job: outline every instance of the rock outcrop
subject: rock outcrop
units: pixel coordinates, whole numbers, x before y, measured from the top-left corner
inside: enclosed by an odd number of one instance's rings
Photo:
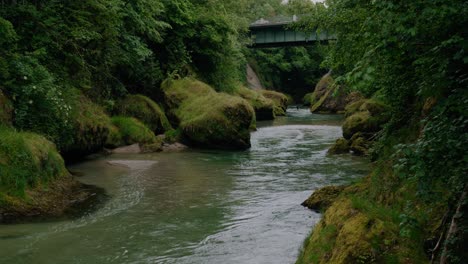
[[[314,92],[311,94],[307,94],[304,98],[306,105],[310,105],[311,113],[344,113],[346,105],[351,103],[362,98],[360,94],[356,92],[350,92],[346,91],[344,87],[336,84],[330,72],[323,76],[322,78],[316,86]]]
[[[178,123],[183,139],[187,144],[198,147],[207,148],[230,149],[246,149],[250,147],[250,131],[251,125],[255,118],[254,110],[248,102],[239,97],[223,93],[218,93],[207,84],[191,78],[186,78],[178,80],[166,80],[162,85],[169,114],[174,120],[171,122]]]
[[[389,120],[386,113],[387,107],[382,103],[373,99],[362,99],[350,104],[346,108],[345,115],[346,119],[343,124],[343,137],[345,138],[338,139],[334,146],[330,147],[329,154],[339,154],[346,153],[350,151],[357,155],[366,155],[376,135],[383,127],[383,125]]]
[[[66,169],[63,161],[54,144],[43,137],[34,133],[17,132],[11,128],[0,127],[0,182],[0,223],[15,223],[34,220],[62,217],[75,207],[87,202],[95,196],[96,188],[85,186],[73,179]]]
[[[271,100],[267,98],[262,94],[261,90],[253,90],[242,86],[237,88],[234,94],[239,96],[246,100],[254,109],[257,121],[268,120],[273,120],[275,117],[275,103]]]
[[[134,117],[142,122],[150,129],[156,134],[162,134],[167,131],[171,130],[172,128],[164,112],[160,106],[148,97],[141,95],[129,95],[117,103],[117,105],[114,110],[116,115],[121,116]]]

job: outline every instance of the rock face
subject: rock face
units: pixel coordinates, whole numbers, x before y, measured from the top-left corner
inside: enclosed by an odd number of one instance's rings
[[[124,116],[133,117],[141,121],[150,129],[156,134],[161,134],[172,129],[172,128],[164,112],[159,105],[146,96],[140,95],[128,95],[122,100],[118,103],[115,109],[115,114],[120,116]]]
[[[311,112],[316,113],[343,113],[347,104],[351,103],[362,98],[360,94],[356,92],[349,93],[345,91],[344,87],[337,85],[331,75],[331,72],[329,72],[320,80],[312,94],[307,94],[303,100],[306,100],[305,104],[311,106]]]
[[[162,86],[170,115],[174,118],[173,122],[178,123],[181,131],[183,140],[191,145],[204,148],[233,149],[246,149],[250,147],[250,128],[255,116],[254,110],[250,104],[242,98],[222,93],[218,93],[208,85],[204,83],[191,78],[185,78],[178,80],[168,80],[164,82]]]
[[[258,90],[263,89],[263,87],[260,80],[258,76],[251,66],[249,65],[251,64],[247,64],[246,70],[247,76],[247,81],[248,85],[251,89]]]
[[[8,223],[59,217],[66,213],[73,207],[86,202],[93,196],[93,190],[84,186],[73,179],[65,168],[64,162],[54,145],[43,137],[32,133],[20,133],[8,128],[0,128],[0,172],[0,189],[0,223]]]

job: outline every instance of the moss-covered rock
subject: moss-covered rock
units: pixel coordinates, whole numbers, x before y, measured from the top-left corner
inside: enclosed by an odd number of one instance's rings
[[[315,226],[311,235],[306,239],[304,246],[296,263],[300,264],[309,263],[319,264],[324,263],[340,264],[351,263],[426,263],[430,262],[425,253],[423,245],[426,237],[440,236],[440,232],[431,232],[432,226],[436,226],[443,218],[444,208],[425,208],[424,203],[416,194],[416,186],[408,185],[384,199],[389,192],[389,182],[402,181],[385,168],[381,167],[360,182],[344,188],[338,196],[326,210],[321,221]],[[404,214],[402,209],[407,207],[408,198],[412,199],[415,213],[411,217]],[[410,219],[410,225],[401,219]],[[446,206],[443,200],[440,204]],[[391,204],[388,199],[392,200]]]
[[[112,123],[118,130],[119,135],[114,137],[121,139],[124,145],[131,145],[136,143],[143,144],[152,144],[156,142],[156,137],[154,133],[147,127],[141,122],[135,118],[129,117],[115,116],[117,117],[112,117]]]
[[[315,93],[311,92],[313,93],[308,93],[305,95],[304,96],[302,100],[304,106],[306,106],[310,107],[312,104],[312,102],[315,102]]]
[[[349,139],[355,134],[359,132],[364,137],[368,138],[377,132],[381,130],[383,125],[388,121],[387,114],[386,116],[385,112],[387,108],[384,104],[374,100],[368,99],[360,100],[351,104],[347,106],[346,110],[346,114],[347,118],[343,124],[343,134],[344,138]]]
[[[0,87],[0,125],[2,124],[7,125],[11,125],[12,123],[13,110],[13,106],[11,102],[2,91]]]
[[[112,130],[112,123],[109,116],[105,113],[101,107],[94,103],[84,95],[78,94],[74,103],[74,107],[75,111],[73,115],[74,129],[73,139],[71,143],[63,147],[62,152],[67,159],[75,159],[100,151],[105,145],[111,130]]]
[[[132,117],[136,118],[142,122],[150,129],[156,134],[161,134],[172,129],[171,125],[168,120],[164,112],[160,106],[148,97],[141,95],[127,95],[123,100],[119,101],[114,111],[115,111],[116,115]]]
[[[54,144],[43,137],[34,133],[17,132],[13,129],[0,126],[0,223],[14,223],[45,218],[60,217],[73,207],[85,202],[93,195],[91,190],[74,180],[65,168],[64,161],[58,152]]]
[[[276,104],[272,100],[268,99],[258,90],[254,90],[241,86],[235,90],[234,94],[239,96],[246,100],[255,110],[256,120],[260,121],[263,120],[273,120],[275,117],[275,108]]]
[[[357,133],[353,135],[350,141],[351,142],[350,146],[350,150],[356,155],[367,155],[370,144],[369,140],[365,138],[362,134],[363,133]]]
[[[333,78],[330,73],[327,73],[319,82],[316,86],[314,92],[307,96],[306,100],[310,103],[311,108],[311,112],[316,113],[344,113],[346,105],[351,103],[362,98],[361,94],[357,92],[353,92],[349,93],[344,87],[336,84]]]
[[[326,263],[337,264],[360,263],[386,263],[383,259],[382,252],[385,251],[385,243],[376,243],[385,236],[389,238],[388,243],[393,243],[391,238],[397,235],[398,230],[398,226],[393,224],[387,226],[381,219],[369,215],[357,209],[353,204],[352,200],[347,198],[339,198],[328,208],[322,220],[315,228],[312,234],[305,243],[305,246],[296,263]]]
[[[268,90],[260,90],[263,96],[273,101],[274,105],[274,110],[275,116],[283,116],[287,113],[286,112],[288,106],[291,102],[292,98],[291,98],[284,94],[276,91]]]
[[[32,133],[19,133],[10,128],[0,127],[0,181],[2,192],[4,195],[25,197],[25,190],[29,187],[33,187],[41,183],[47,182],[66,175],[67,171],[65,168],[63,160],[56,149],[55,145],[47,140],[43,137]]]
[[[336,200],[339,195],[345,188],[344,186],[327,186],[315,191],[307,200],[302,203],[302,205],[310,209],[317,211],[325,210],[326,209]]]
[[[342,154],[349,153],[350,149],[349,141],[343,138],[339,138],[341,139],[336,140],[335,144],[328,150],[328,154]]]
[[[168,80],[164,82],[162,86],[170,112],[175,116],[177,120],[184,139],[189,144],[200,147],[209,148],[236,149],[245,149],[250,147],[250,131],[251,125],[255,118],[254,110],[248,102],[239,97],[217,92],[206,84],[191,78],[185,78],[180,80]]]

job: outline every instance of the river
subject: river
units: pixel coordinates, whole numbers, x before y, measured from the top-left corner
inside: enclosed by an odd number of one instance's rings
[[[138,155],[116,155],[94,159],[72,166],[70,170],[82,172],[79,181],[104,188],[109,197],[95,210],[84,214],[78,218],[51,222],[0,226],[0,263],[48,263],[213,263],[294,263],[304,240],[312,228],[320,219],[320,215],[299,205],[314,190],[326,185],[347,183],[364,176],[369,168],[367,160],[347,155],[326,157],[327,148],[341,135],[340,116],[313,115],[306,109],[288,109],[287,115],[272,122],[259,122],[257,131],[252,133],[252,149],[242,152],[192,150],[176,153],[162,153]]]

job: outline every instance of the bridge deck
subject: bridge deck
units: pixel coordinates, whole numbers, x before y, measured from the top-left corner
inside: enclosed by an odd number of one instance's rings
[[[318,41],[327,41],[335,38],[327,32],[316,32],[308,34],[288,28],[289,25],[297,21],[297,17],[295,15],[292,19],[272,20],[266,20],[262,19],[252,23],[249,27],[253,42],[251,48],[275,47],[288,46],[301,46],[314,44]]]

